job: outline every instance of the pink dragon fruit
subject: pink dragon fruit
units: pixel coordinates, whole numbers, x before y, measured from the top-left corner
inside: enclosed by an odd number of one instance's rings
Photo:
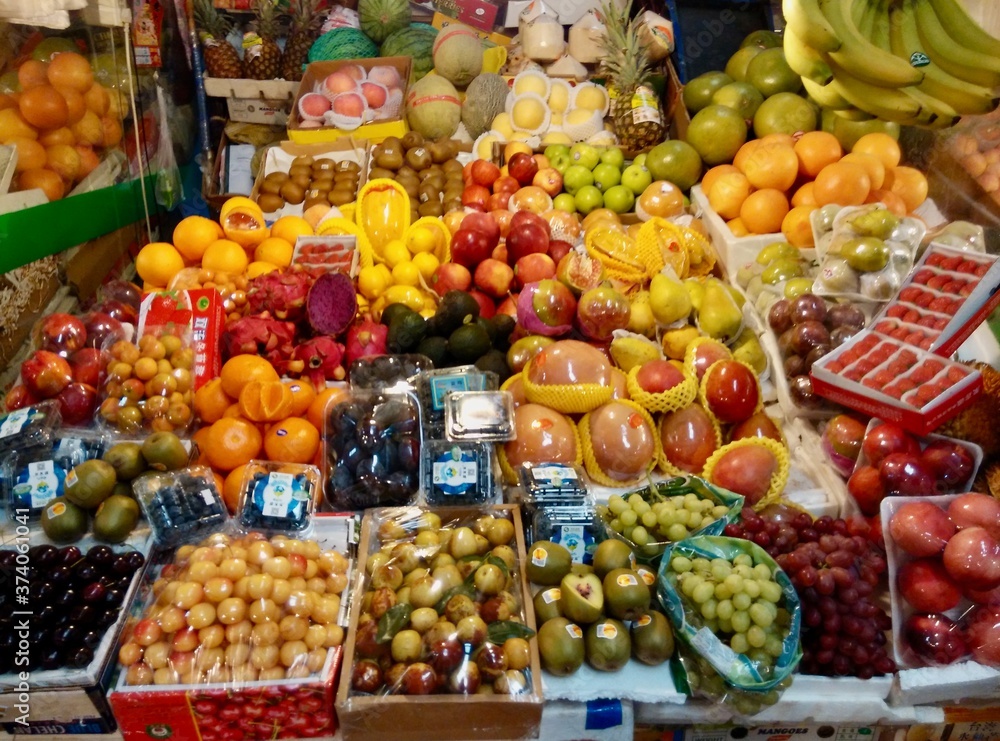
[[[296,331],[293,322],[274,320],[268,313],[264,312],[258,315],[244,317],[227,323],[220,340],[222,355],[224,361],[235,355],[244,354],[253,354],[260,355],[268,359],[280,373],[293,354]]]
[[[305,315],[306,299],[314,280],[309,273],[299,270],[291,270],[285,272],[273,271],[257,277],[250,281],[247,292],[247,309],[252,315],[266,311],[278,319],[297,323]]]
[[[288,364],[288,371],[308,379],[316,388],[320,389],[324,387],[327,380],[343,380],[347,375],[343,364],[345,349],[344,345],[338,342],[331,337],[325,335],[312,338],[296,346],[292,354],[292,359]]]
[[[350,326],[347,333],[346,352],[346,365],[350,366],[356,359],[384,355],[387,351],[386,343],[388,331],[388,326],[373,321],[368,315],[356,321]]]

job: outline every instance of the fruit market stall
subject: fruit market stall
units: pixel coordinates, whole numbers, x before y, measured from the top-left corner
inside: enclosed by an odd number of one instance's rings
[[[937,196],[942,156],[912,149],[921,140],[961,164],[966,191],[985,204],[989,194],[997,42],[953,0],[835,3],[787,0],[784,33],[754,32],[721,69],[678,83],[661,19],[626,3],[567,20],[560,9],[532,3],[508,29],[502,19],[475,24],[392,0],[360,0],[357,10],[297,0],[286,8],[261,0],[233,9],[205,0],[190,8],[208,109],[231,119],[220,141],[204,141],[207,212],[164,221],[134,254],[134,282],[108,275],[94,301],[43,312],[10,376],[0,420],[1,564],[1,645],[12,649],[0,693],[3,731],[146,738],[596,738],[903,738],[911,727],[936,723],[957,740],[970,721],[995,722],[1000,544],[997,340],[988,326],[1000,296],[990,225]],[[17,111],[33,89],[26,72],[5,111]],[[21,605],[33,613],[25,634],[14,620]]]

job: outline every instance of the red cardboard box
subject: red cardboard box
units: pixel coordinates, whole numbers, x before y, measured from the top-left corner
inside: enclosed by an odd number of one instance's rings
[[[141,337],[149,327],[160,327],[171,324],[189,328],[191,345],[195,351],[194,368],[194,386],[196,390],[209,380],[218,376],[221,370],[221,355],[220,340],[225,321],[222,295],[213,288],[203,288],[145,294],[140,307],[136,337]]]
[[[506,13],[507,0],[498,0],[494,3],[487,0],[435,0],[432,4],[436,10],[472,27],[489,33],[502,26]],[[501,10],[503,14],[498,20]]]

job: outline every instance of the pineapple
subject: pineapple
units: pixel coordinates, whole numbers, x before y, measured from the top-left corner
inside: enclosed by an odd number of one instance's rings
[[[606,30],[604,41],[604,55],[599,68],[617,94],[611,107],[611,114],[616,135],[623,149],[635,151],[647,149],[663,141],[666,134],[663,111],[658,97],[648,84],[651,68],[648,52],[640,44],[637,20],[630,19],[631,1],[620,10],[611,3],[604,4],[602,8]]]
[[[212,0],[195,0],[194,13],[196,24],[199,28],[203,51],[203,59],[208,76],[216,78],[240,78],[242,74],[242,63],[237,50],[225,39],[232,28],[231,22],[214,8]]]
[[[283,55],[281,68],[283,78],[287,80],[300,80],[302,76],[302,66],[306,61],[310,47],[317,37],[325,16],[317,11],[320,0],[290,0],[291,18],[291,24]]]
[[[281,71],[281,51],[275,40],[278,34],[278,14],[275,0],[252,0],[251,8],[255,16],[255,33],[245,33],[243,43],[244,49],[243,76],[249,79],[270,80],[279,78]]]

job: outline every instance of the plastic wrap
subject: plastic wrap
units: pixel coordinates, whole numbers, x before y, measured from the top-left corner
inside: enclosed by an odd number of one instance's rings
[[[154,539],[159,546],[171,548],[200,540],[209,534],[220,531],[227,526],[229,518],[228,511],[216,484],[215,476],[210,468],[202,466],[194,466],[170,472],[149,474],[133,482],[133,491],[153,531]]]
[[[247,532],[257,530],[270,535],[281,534],[298,537],[305,537],[311,532],[313,511],[322,494],[322,476],[317,466],[252,460],[244,468],[242,491],[236,515],[236,523]]]
[[[497,497],[495,453],[494,446],[488,442],[469,440],[458,441],[430,440],[424,443],[422,451],[422,471],[423,487],[427,503],[434,506],[471,505],[492,503]]]
[[[50,443],[55,430],[61,425],[61,416],[58,403],[54,401],[45,401],[33,405],[12,411],[0,416],[0,456],[7,456],[13,451]]]
[[[353,388],[383,390],[402,384],[411,385],[410,379],[418,375],[433,369],[433,363],[427,356],[416,354],[395,354],[361,358],[352,362],[348,377]]]

